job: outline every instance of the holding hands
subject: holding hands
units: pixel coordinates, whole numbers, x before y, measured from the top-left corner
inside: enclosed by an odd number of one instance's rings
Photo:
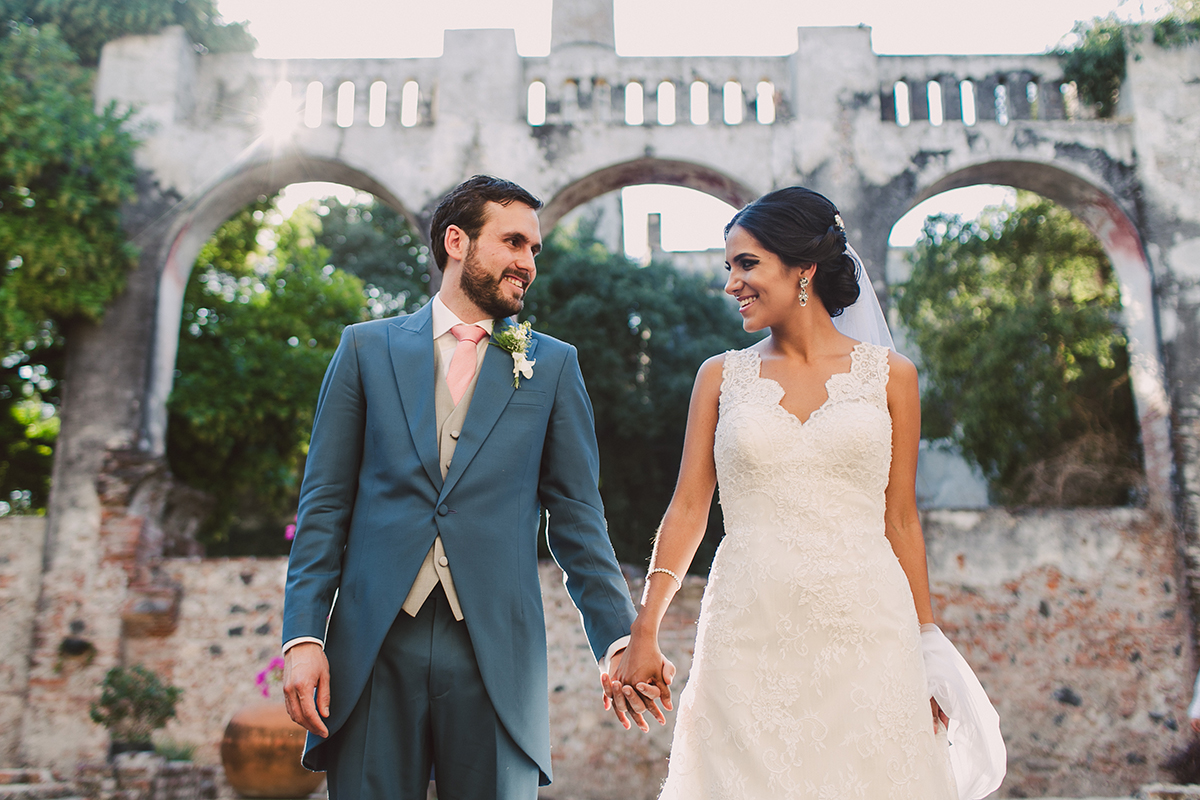
[[[656,632],[639,631],[640,618],[634,625],[629,646],[613,655],[610,664],[611,675],[607,673],[601,675],[605,710],[613,710],[626,731],[631,728],[631,719],[644,733],[650,729],[643,716],[647,711],[663,726],[666,721],[663,709],[672,710],[670,687],[677,669],[662,653],[658,646]]]

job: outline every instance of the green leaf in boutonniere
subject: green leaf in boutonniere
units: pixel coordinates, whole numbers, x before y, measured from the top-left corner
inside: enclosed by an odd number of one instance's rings
[[[511,355],[514,363],[513,370],[513,382],[514,388],[519,388],[519,382],[522,376],[527,379],[532,378],[535,361],[527,358],[528,347],[532,339],[531,324],[527,321],[519,324],[506,326],[493,334],[493,342]]]

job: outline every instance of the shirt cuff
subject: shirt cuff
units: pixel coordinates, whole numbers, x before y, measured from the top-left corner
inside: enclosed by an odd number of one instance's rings
[[[311,642],[323,646],[323,642],[321,639],[314,637],[305,636],[293,638],[284,643],[281,651],[286,654],[288,650],[297,644]]]
[[[610,664],[611,658],[618,652],[628,647],[631,640],[631,635],[625,635],[614,641],[607,649],[604,656],[599,663],[600,668],[603,673],[611,675]]]

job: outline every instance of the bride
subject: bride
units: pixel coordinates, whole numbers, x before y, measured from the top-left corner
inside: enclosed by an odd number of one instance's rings
[[[945,733],[946,716],[930,694],[922,650],[923,631],[934,632],[923,537],[914,496],[921,413],[916,368],[890,348],[890,336],[834,204],[816,192],[793,186],[766,195],[738,212],[726,228],[727,292],[737,299],[745,330],[770,332],[758,345],[709,358],[700,368],[692,394],[678,485],[657,535],[642,604],[628,648],[608,687],[619,709],[640,710],[644,698],[660,698],[669,709],[670,672],[656,642],[659,625],[704,534],[712,493],[718,483],[727,532],[715,556],[701,609],[691,675],[681,698],[663,798],[723,800],[777,798],[957,798]],[[840,332],[834,321],[846,310],[868,313],[853,331],[882,344],[859,341]]]

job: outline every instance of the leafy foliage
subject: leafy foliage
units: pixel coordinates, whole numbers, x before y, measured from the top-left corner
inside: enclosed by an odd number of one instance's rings
[[[217,12],[214,0],[0,0],[0,18],[37,26],[53,25],[85,65],[98,64],[102,47],[106,42],[128,35],[154,34],[171,25],[182,25],[192,41],[208,50],[216,52],[251,51],[256,43],[242,23],[224,24]]]
[[[176,716],[175,706],[182,694],[182,689],[164,684],[156,674],[140,664],[129,668],[115,667],[108,671],[101,685],[101,697],[90,706],[90,716],[92,720],[108,729],[114,741],[133,743],[149,743],[152,731],[164,727],[168,720]]]
[[[172,471],[185,482],[223,500],[200,534],[211,554],[287,552],[282,529],[292,515],[315,402],[321,380],[346,324],[367,318],[362,281],[328,263],[328,251],[314,243],[317,216],[304,209],[272,230],[263,228],[270,204],[264,199],[223,225],[202,251],[185,294],[176,383],[169,401],[168,458]],[[279,239],[269,255],[259,250],[259,239]]]
[[[59,418],[56,413],[60,401],[57,381],[53,376],[61,373],[63,350],[61,343],[52,339],[29,353],[17,351],[0,360],[0,513],[22,513],[39,512],[45,508],[49,494],[53,447],[59,428]]]
[[[428,267],[431,263],[428,250],[407,220],[390,207],[378,202],[363,204],[343,204],[335,200],[328,200],[316,209],[321,218],[316,240],[317,244],[328,249],[330,265],[361,278],[365,285],[372,316],[379,317],[402,312],[412,312],[424,305],[430,297]]]
[[[0,347],[5,353],[27,349],[39,340],[50,322],[60,323],[77,318],[99,320],[109,302],[122,287],[135,253],[120,229],[119,206],[134,196],[133,138],[120,127],[126,118],[109,108],[98,116],[92,109],[89,77],[54,30],[18,25],[0,40]]]
[[[1075,47],[1058,53],[1062,59],[1065,80],[1076,84],[1080,99],[1095,109],[1097,116],[1104,118],[1111,117],[1116,107],[1119,91],[1126,74],[1126,26],[1111,14],[1107,17],[1077,22],[1072,31],[1077,37]]]
[[[1107,258],[1097,240],[1067,211],[1036,195],[1020,194],[1016,210],[992,209],[975,222],[952,215],[930,217],[915,250],[910,281],[896,288],[896,308],[919,349],[927,382],[922,401],[924,437],[950,439],[984,472],[996,497],[1006,503],[1108,505],[1128,503],[1141,475],[1136,422],[1128,379],[1126,342],[1119,325],[1120,298]]]
[[[1169,12],[1154,24],[1153,41],[1159,46],[1168,48],[1185,46],[1200,39],[1200,3],[1195,0],[1173,0]]]
[[[707,357],[731,348],[745,347],[755,339],[742,331],[739,318],[720,292],[700,277],[683,274],[663,262],[641,267],[621,255],[610,254],[587,227],[583,227],[573,236],[557,230],[548,236],[538,262],[538,276],[526,304],[526,313],[535,329],[575,344],[595,412],[601,464],[601,486],[610,533],[619,560],[638,563],[648,559],[652,538],[670,499],[676,481],[689,401],[696,371]],[[706,572],[720,534],[719,515],[710,517],[710,534],[693,564],[693,571]]]

